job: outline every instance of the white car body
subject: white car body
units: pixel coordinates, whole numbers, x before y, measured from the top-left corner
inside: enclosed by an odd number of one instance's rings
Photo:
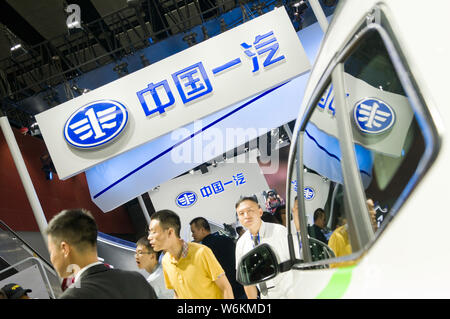
[[[447,200],[450,194],[447,184],[450,177],[450,140],[446,131],[450,117],[450,110],[448,96],[447,77],[450,73],[450,43],[446,35],[450,27],[448,16],[450,9],[450,2],[446,0],[427,2],[416,0],[409,1],[399,0],[341,0],[326,34],[309,79],[295,131],[299,130],[302,118],[310,103],[317,86],[332,61],[354,35],[358,27],[375,5],[382,7],[392,28],[392,33],[411,72],[410,76],[415,82],[428,110],[437,133],[439,145],[431,166],[419,181],[386,228],[360,255],[360,260],[355,267],[304,270],[300,269],[291,269],[295,277],[293,294],[289,298],[450,298],[450,253],[446,228],[450,223]]]

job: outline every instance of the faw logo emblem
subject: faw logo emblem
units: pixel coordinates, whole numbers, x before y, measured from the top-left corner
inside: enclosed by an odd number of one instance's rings
[[[197,196],[195,192],[188,191],[180,194],[176,197],[176,203],[179,207],[183,207],[183,208],[192,206],[193,205],[194,205],[197,200]]]
[[[315,191],[314,188],[308,186],[304,188],[304,197],[306,200],[310,200],[314,199],[315,195]]]
[[[78,148],[91,148],[100,146],[114,139],[122,132],[126,125],[128,120],[128,113],[124,105],[116,101],[110,100],[100,100],[88,104],[82,107],[70,116],[64,127],[64,136],[67,142],[71,145]]]
[[[373,98],[366,98],[356,104],[354,108],[354,119],[357,126],[362,132],[369,134],[377,134],[382,133],[390,129],[394,125],[395,121],[395,113],[393,109],[387,104],[379,99]]]

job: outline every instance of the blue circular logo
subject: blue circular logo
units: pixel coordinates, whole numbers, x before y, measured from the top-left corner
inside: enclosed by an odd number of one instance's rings
[[[186,192],[180,193],[176,198],[176,204],[180,207],[184,208],[189,207],[195,204],[198,198],[195,192],[187,191]]]
[[[369,134],[379,134],[384,132],[390,129],[394,125],[396,118],[394,110],[386,103],[379,99],[373,98],[366,98],[356,103],[353,112],[354,119],[355,123],[361,132]]]
[[[67,142],[71,145],[78,148],[93,148],[104,144],[114,139],[122,132],[126,125],[128,120],[128,112],[124,105],[116,101],[110,100],[95,101],[83,106],[73,113],[67,121],[64,127],[64,136]]]
[[[311,187],[305,187],[304,190],[304,198],[307,200],[312,200],[315,196],[315,190]]]

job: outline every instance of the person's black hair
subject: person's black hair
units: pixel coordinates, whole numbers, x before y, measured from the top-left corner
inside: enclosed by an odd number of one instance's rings
[[[59,242],[64,241],[81,249],[83,249],[87,246],[96,247],[97,243],[98,228],[94,218],[90,212],[84,209],[74,209],[70,210],[64,210],[52,218],[46,230],[46,234],[50,236],[54,241]]]
[[[314,223],[322,214],[326,216],[325,213],[325,211],[321,208],[317,208],[314,212],[313,219]]]
[[[136,246],[141,246],[145,247],[148,251],[149,253],[153,253],[155,254],[157,259],[159,259],[159,257],[162,251],[160,251],[156,252],[152,247],[147,237],[146,236],[142,236],[136,243]]]
[[[154,220],[159,220],[161,227],[166,230],[170,228],[173,228],[177,237],[180,237],[181,222],[179,217],[175,212],[165,209],[167,210],[161,210],[152,214],[151,219]]]
[[[191,219],[190,225],[195,224],[196,227],[200,229],[203,228],[207,231],[210,232],[211,232],[211,230],[209,222],[203,217],[197,217],[192,220]]]
[[[259,202],[258,204],[258,200],[255,194],[251,196],[241,196],[239,200],[236,203],[235,208],[237,209],[238,206],[243,202],[248,200],[253,202],[256,203],[260,208]]]

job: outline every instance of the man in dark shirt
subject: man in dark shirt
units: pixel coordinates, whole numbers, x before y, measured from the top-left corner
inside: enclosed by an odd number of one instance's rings
[[[225,273],[232,287],[234,295],[236,299],[245,299],[246,297],[242,284],[241,286],[236,280],[235,250],[235,243],[233,239],[218,233],[211,233],[210,226],[207,220],[202,217],[197,217],[190,222],[191,230],[194,242],[203,244],[211,249],[222,267],[225,271]]]
[[[321,208],[317,208],[314,213],[314,224],[308,228],[308,230],[309,236],[321,241],[327,245],[328,241],[322,231],[325,228],[326,224],[326,215],[323,209]]]
[[[74,283],[58,298],[63,299],[156,299],[156,295],[152,287],[140,273],[133,271],[114,269],[99,261],[97,250],[97,240],[98,230],[97,225],[91,213],[83,209],[76,209],[72,210],[64,210],[52,218],[46,230],[51,261],[60,278],[75,277]]]

